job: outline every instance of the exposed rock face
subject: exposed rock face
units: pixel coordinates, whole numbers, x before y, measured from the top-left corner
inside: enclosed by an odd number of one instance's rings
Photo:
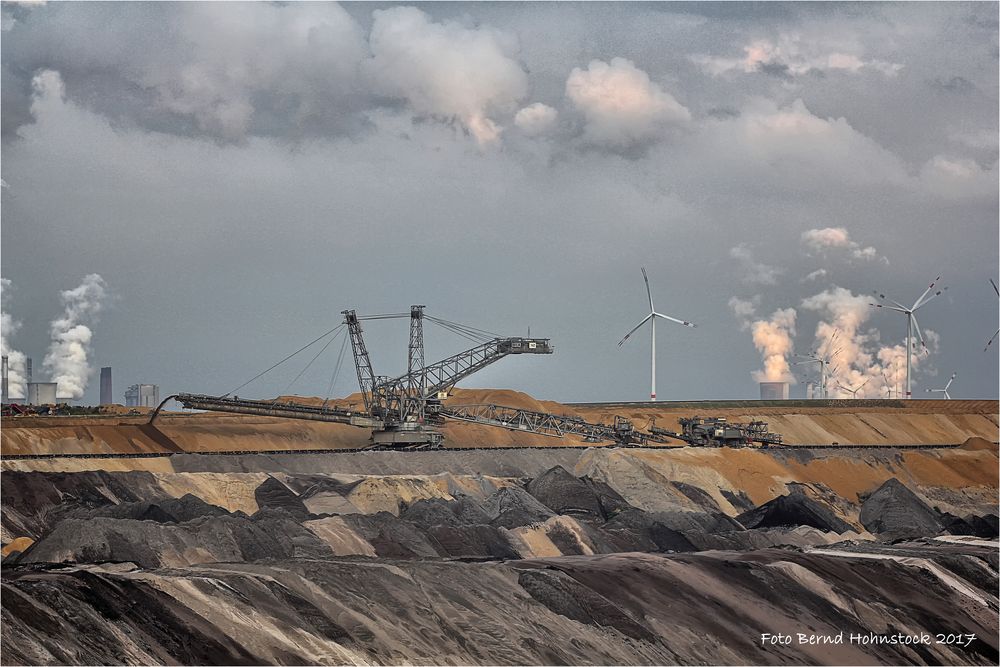
[[[895,539],[936,535],[946,530],[938,514],[897,479],[893,478],[885,482],[864,501],[861,507],[860,519],[865,528],[887,539]]]

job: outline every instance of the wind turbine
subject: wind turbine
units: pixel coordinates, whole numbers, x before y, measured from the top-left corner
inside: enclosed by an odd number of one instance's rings
[[[828,398],[827,385],[827,367],[831,361],[844,347],[840,347],[835,351],[824,356],[820,356],[818,348],[808,355],[795,355],[803,359],[803,361],[793,362],[793,365],[801,365],[805,364],[818,363],[820,367],[820,376],[821,398]],[[831,337],[826,346],[828,353],[839,332],[838,328]]]
[[[993,342],[997,339],[998,335],[1000,335],[1000,328],[996,331],[987,343],[986,347],[984,348],[984,352],[988,349]],[[991,277],[990,282],[993,288],[1000,298],[1000,290]]]
[[[949,380],[943,389],[926,389],[926,393],[939,393],[943,394],[944,398],[948,400],[952,399],[948,391],[952,383],[958,374],[953,372],[949,379]]]
[[[940,279],[939,275],[909,309],[898,302],[888,298],[883,294],[877,291],[873,292],[880,300],[893,305],[881,304],[869,304],[873,307],[890,309],[907,315],[906,391],[904,396],[908,399],[912,399],[911,384],[911,361],[913,345],[913,334],[914,328],[922,346],[927,348],[914,313],[949,288],[941,288],[929,296],[934,287]]]
[[[845,386],[838,381],[838,386],[848,392],[851,393],[854,399],[857,399],[857,393],[866,385],[870,382],[871,378],[868,378],[866,381],[856,388],[853,389]]]
[[[678,319],[656,312],[652,300],[648,277],[645,268],[641,268],[645,283],[648,299],[650,309],[650,313],[631,330],[630,330],[618,344],[620,348],[630,337],[635,332],[644,324],[649,321],[651,325],[651,384],[650,397],[651,401],[656,401],[656,330],[655,326],[656,318],[661,318],[684,326],[693,328],[697,326],[696,324]]]
[[[890,399],[892,398],[893,388],[889,383],[888,378],[883,370],[882,374],[884,382],[884,388],[887,392],[887,398]]]

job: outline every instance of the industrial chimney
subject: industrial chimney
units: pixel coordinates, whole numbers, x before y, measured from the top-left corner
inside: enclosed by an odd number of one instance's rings
[[[8,356],[3,354],[2,359],[2,403],[9,403],[8,371]]]
[[[101,367],[100,384],[100,405],[108,405],[113,403],[112,378],[112,367]]]

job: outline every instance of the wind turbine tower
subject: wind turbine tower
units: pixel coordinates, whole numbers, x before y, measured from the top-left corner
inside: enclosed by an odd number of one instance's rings
[[[656,312],[652,300],[648,277],[645,268],[641,268],[645,283],[650,311],[648,315],[642,320],[620,340],[617,346],[621,347],[631,336],[635,332],[648,321],[650,322],[651,341],[650,345],[651,363],[651,379],[650,400],[656,402],[656,319],[661,318],[693,329],[697,325],[691,322],[682,320]]]
[[[888,298],[883,294],[877,291],[873,292],[883,303],[870,305],[877,308],[884,308],[905,314],[907,318],[906,359],[906,377],[905,398],[912,399],[911,382],[911,373],[914,329],[922,347],[927,348],[914,313],[949,288],[944,287],[931,294],[940,277],[939,275],[909,309],[898,302]]]
[[[807,355],[796,355],[804,361],[793,362],[793,365],[798,365],[818,363],[820,368],[820,398],[828,398],[827,383],[827,369],[832,359],[844,348],[841,347],[830,353],[830,349],[839,333],[839,328],[833,334],[826,346],[827,354],[821,357],[818,349]]]
[[[857,400],[857,393],[862,389],[870,382],[871,378],[868,378],[867,380],[856,388],[851,388],[844,385],[839,382],[837,383],[839,387],[848,392],[851,393],[853,398]]]

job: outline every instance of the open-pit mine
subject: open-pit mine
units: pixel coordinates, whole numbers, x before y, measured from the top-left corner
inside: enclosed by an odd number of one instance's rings
[[[741,423],[766,422],[782,443],[730,447],[671,442],[622,443],[566,432],[561,437],[457,420],[441,424],[441,448],[403,451],[372,447],[369,433],[348,424],[240,414],[163,412],[158,415],[36,416],[5,417],[2,430],[3,664],[996,664],[998,660],[997,401],[775,401],[559,405],[505,390],[456,390],[443,400],[442,411],[453,405],[501,404],[531,414],[557,414],[569,423],[608,424],[626,418],[639,432],[680,431],[681,419],[699,415]],[[346,412],[360,401],[357,395],[330,404]],[[297,406],[324,403],[296,397]]]

